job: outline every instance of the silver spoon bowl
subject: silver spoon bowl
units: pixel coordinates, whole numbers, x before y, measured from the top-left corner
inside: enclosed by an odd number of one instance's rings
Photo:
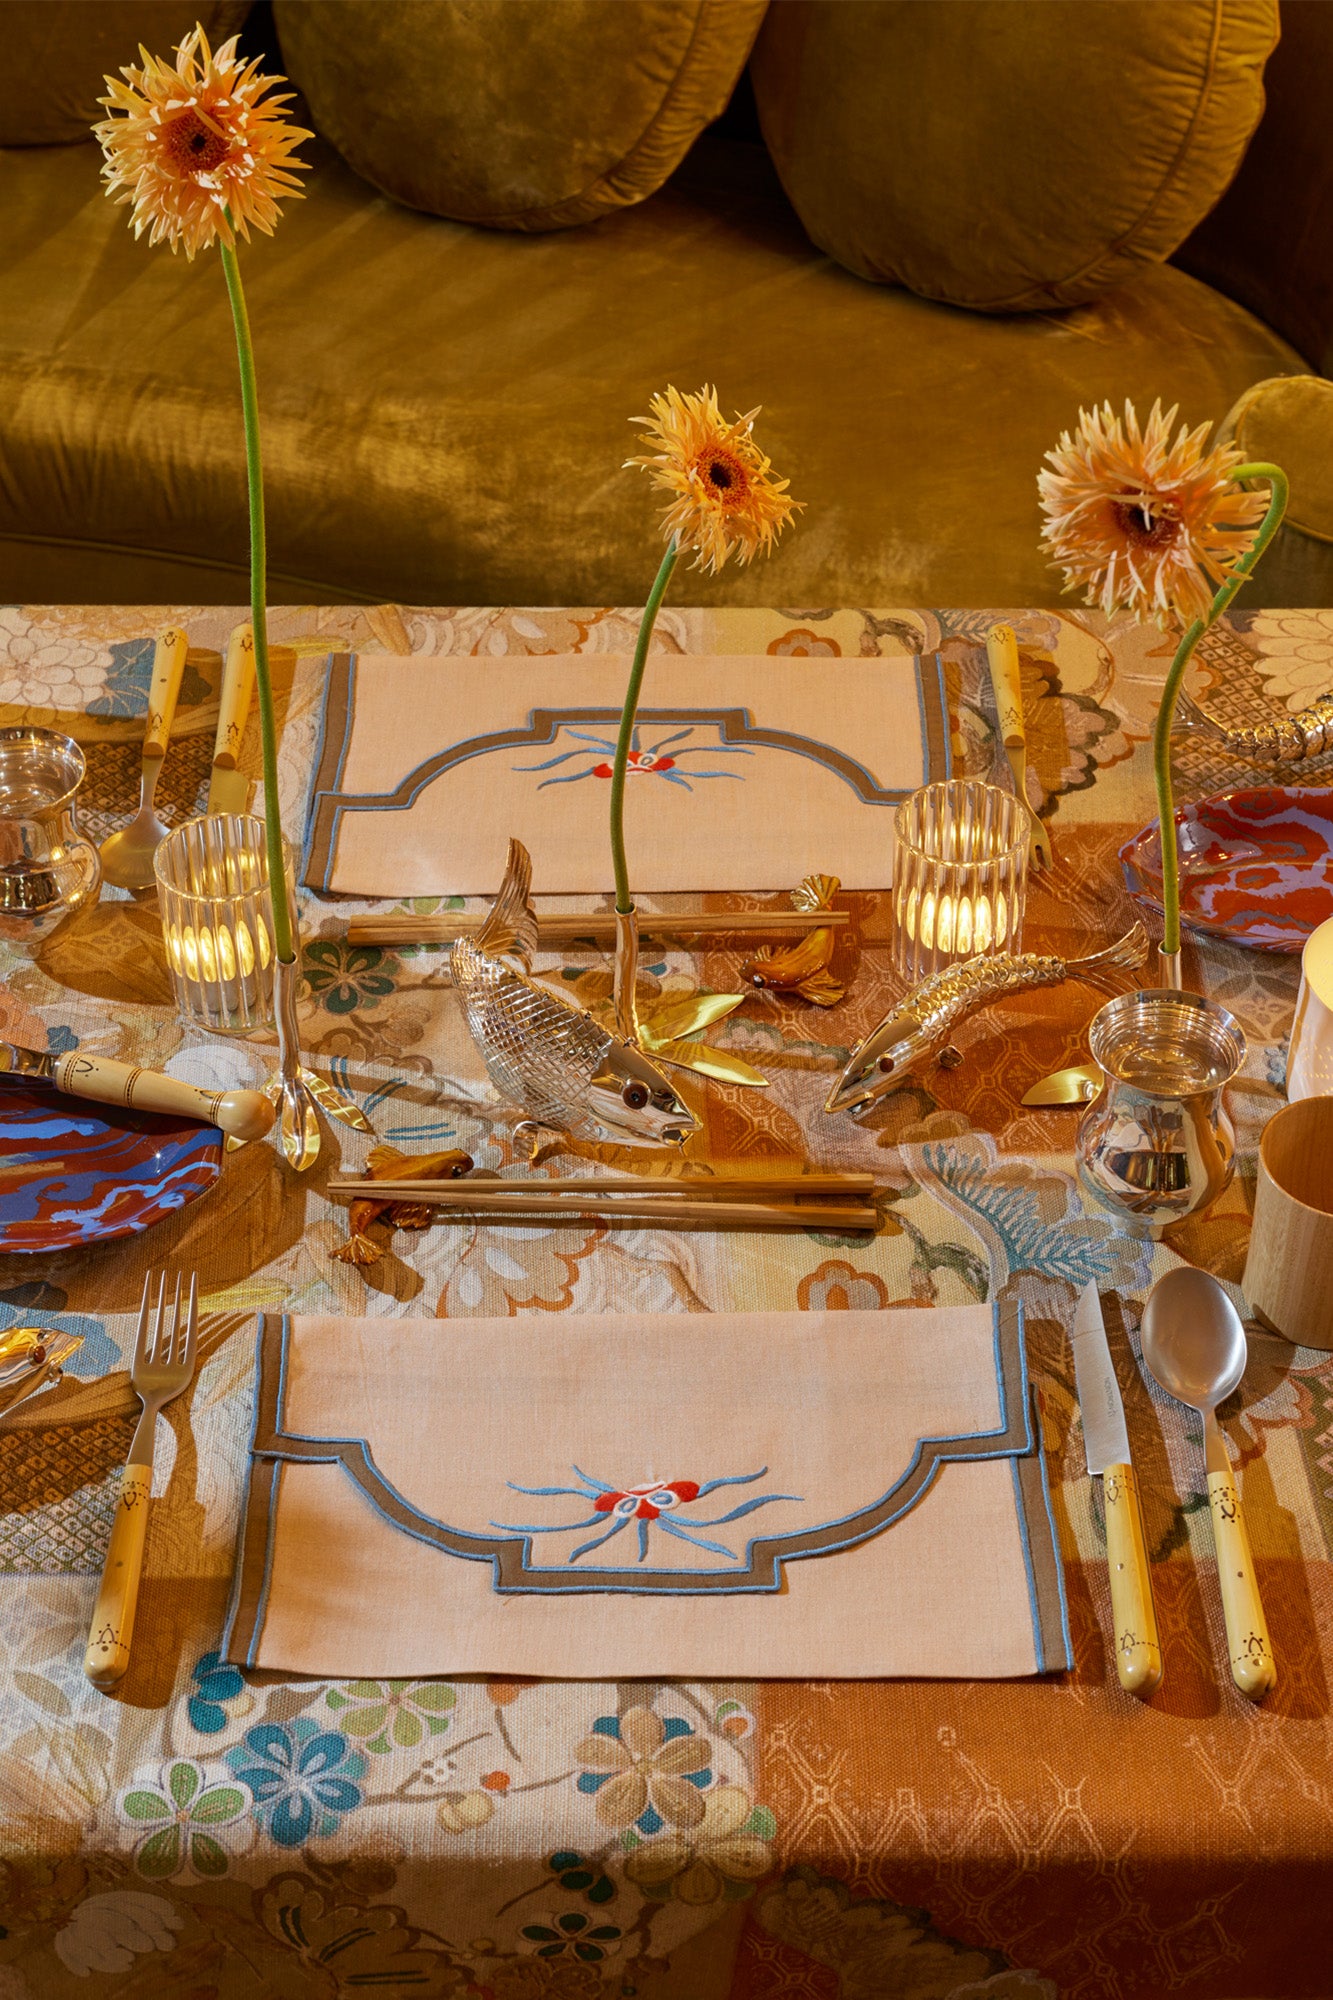
[[[1220,1403],[1236,1390],[1244,1374],[1248,1356],[1244,1326],[1223,1287],[1209,1274],[1189,1266],[1169,1271],[1152,1289],[1145,1311],[1141,1333],[1144,1357],[1156,1381],[1174,1398],[1196,1409],[1207,1423]]]

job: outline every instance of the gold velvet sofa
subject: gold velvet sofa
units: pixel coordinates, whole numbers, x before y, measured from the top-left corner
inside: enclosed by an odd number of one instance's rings
[[[243,251],[258,354],[274,600],[594,604],[641,601],[650,569],[651,499],[618,468],[653,389],[715,380],[726,408],[765,405],[764,440],[808,512],[760,577],[733,571],[702,589],[711,602],[1051,604],[1060,587],[1039,551],[1035,477],[1043,453],[1092,401],[1176,402],[1189,421],[1230,422],[1250,453],[1280,459],[1293,476],[1292,515],[1247,601],[1333,604],[1333,9],[1333,0],[1283,0],[1246,0],[467,0],[19,0],[0,4],[0,590],[10,601],[241,601],[245,595],[244,460],[230,324],[218,262],[148,248],[100,191],[98,150],[85,135],[104,71],[134,60],[140,40],[164,56],[197,17],[215,39],[235,30],[298,84],[311,171],[276,232]]]

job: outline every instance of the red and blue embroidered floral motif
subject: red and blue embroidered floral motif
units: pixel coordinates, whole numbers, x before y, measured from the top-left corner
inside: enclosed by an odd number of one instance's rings
[[[662,1512],[675,1508],[681,1501],[691,1502],[699,1496],[700,1488],[698,1482],[685,1480],[669,1482],[656,1481],[630,1488],[624,1492],[614,1491],[599,1494],[593,1503],[595,1511],[601,1513],[614,1513],[625,1520],[635,1518],[651,1521],[657,1519]]]
[[[696,732],[693,724],[645,746],[636,726],[627,763],[627,776],[657,776],[690,790],[694,780],[728,777],[742,779],[744,774],[734,769],[680,768],[682,758],[703,754],[729,756],[753,756],[754,751],[746,746],[713,741],[686,743]],[[554,777],[544,777],[537,789],[574,782],[590,777],[609,781],[612,775],[616,739],[570,728],[565,731],[569,740],[590,746],[583,750],[565,750],[538,764],[511,767],[516,772],[546,772],[573,761],[581,766]],[[674,755],[663,754],[672,748]]]
[[[511,1533],[527,1535],[573,1533],[610,1523],[601,1534],[571,1550],[566,1559],[570,1563],[603,1546],[632,1522],[636,1523],[639,1562],[647,1561],[650,1526],[655,1523],[663,1532],[694,1547],[739,1563],[743,1554],[697,1531],[726,1525],[775,1502],[797,1502],[803,1497],[783,1493],[753,1496],[722,1515],[704,1519],[692,1517],[671,1518],[721,1487],[751,1484],[767,1475],[767,1466],[751,1474],[717,1478],[701,1483],[691,1480],[653,1480],[622,1488],[597,1480],[576,1466],[571,1468],[581,1485],[531,1488],[508,1482],[510,1490],[538,1497],[571,1496],[593,1504],[591,1517],[566,1524],[517,1524],[492,1521],[490,1525]]]

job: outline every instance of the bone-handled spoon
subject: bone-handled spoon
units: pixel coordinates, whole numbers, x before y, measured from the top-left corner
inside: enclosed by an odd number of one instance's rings
[[[154,797],[167,747],[188,650],[187,635],[176,627],[161,631],[155,642],[148,715],[142,751],[140,807],[133,819],[102,842],[100,852],[106,882],[122,888],[145,889],[154,886],[154,852],[169,830],[154,811]]]
[[[1216,1407],[1240,1384],[1248,1358],[1244,1325],[1222,1286],[1207,1272],[1183,1266],[1167,1273],[1152,1289],[1145,1308],[1141,1335],[1144,1358],[1152,1375],[1168,1394],[1198,1411],[1203,1421],[1209,1500],[1233,1678],[1239,1690],[1252,1700],[1262,1699],[1276,1683],[1277,1673],[1258,1587],[1240,1497],[1226,1443],[1216,1419]]]

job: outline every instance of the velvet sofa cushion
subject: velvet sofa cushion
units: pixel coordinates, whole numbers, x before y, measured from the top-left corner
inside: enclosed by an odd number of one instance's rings
[[[764,15],[765,0],[472,0],[277,0],[276,17],[287,71],[307,97],[316,125],[364,179],[412,208],[495,228],[540,232],[567,227],[642,200],[659,189],[701,131],[726,105]]]
[[[1089,301],[1175,249],[1228,186],[1263,109],[1262,69],[1279,31],[1275,0],[931,0],[778,0],[767,15],[750,64],[762,128],[786,190],[813,240],[862,278],[902,285],[925,297],[992,312],[1028,311]]]
[[[715,380],[727,413],[762,403],[762,443],[807,509],[772,558],[710,578],[684,572],[676,602],[824,605],[1058,604],[1061,580],[1040,553],[1036,476],[1044,452],[1094,398],[1177,401],[1191,423],[1220,418],[1253,381],[1303,370],[1292,349],[1242,309],[1170,266],[1148,266],[1103,299],[1065,314],[987,318],[859,282],[814,249],[790,213],[762,149],[707,137],[655,199],[560,236],[515,236],[450,224],[377,199],[325,145],[308,144],[307,199],[291,205],[274,236],[241,249],[258,362],[273,601],[392,600],[431,604],[630,604],[643,602],[660,556],[659,499],[642,473],[620,470],[653,389]],[[218,260],[151,251],[101,193],[91,148],[7,153],[0,170],[0,593],[12,600],[244,602],[247,555],[244,461],[232,331]],[[1308,542],[1325,567],[1295,583],[1297,603],[1333,602],[1333,548]],[[1274,602],[1262,564],[1247,602]]]
[[[140,43],[165,59],[197,22],[215,45],[239,30],[250,8],[250,0],[0,0],[0,145],[40,145],[88,140],[92,123],[105,115],[97,100],[105,91],[104,77],[138,61]]]

